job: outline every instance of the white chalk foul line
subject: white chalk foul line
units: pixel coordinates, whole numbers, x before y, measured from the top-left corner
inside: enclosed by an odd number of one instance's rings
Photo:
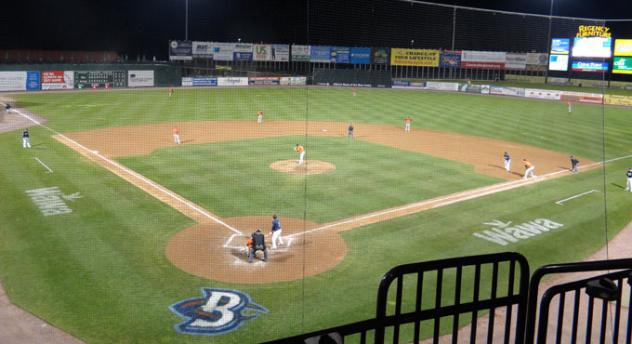
[[[559,205],[561,205],[565,202],[582,196],[593,193],[593,192],[597,192],[599,191],[592,189],[594,190],[592,190],[575,195],[562,200],[556,201],[555,203]]]
[[[47,171],[47,173],[53,173],[53,170],[49,167],[43,162],[38,158],[36,157],[33,158],[40,163]]]
[[[86,152],[95,156],[104,161],[105,163],[115,167],[136,178],[141,180],[164,194],[181,203],[198,213],[214,222],[223,226],[236,234],[242,235],[241,231],[229,225],[218,218],[212,215],[207,211],[196,204],[188,200],[168,189],[158,184],[146,177],[110,159],[100,154],[99,152],[91,150],[83,145],[49,127],[42,124],[38,121],[30,116],[21,112],[20,110],[14,109],[14,111],[25,118],[42,127],[62,138],[73,145],[80,148]]]

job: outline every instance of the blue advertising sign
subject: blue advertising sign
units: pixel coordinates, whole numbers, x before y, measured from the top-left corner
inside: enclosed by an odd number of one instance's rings
[[[331,61],[337,63],[346,64],[350,63],[350,48],[348,47],[333,47],[331,50]]]
[[[581,61],[572,61],[572,71],[583,72],[603,72],[608,71],[609,66],[608,62]]]
[[[461,63],[461,55],[462,55],[461,51],[442,51],[440,57],[440,67],[449,68],[459,68]]]
[[[218,86],[218,83],[217,78],[213,77],[194,77],[192,81],[192,86]]]
[[[251,52],[234,52],[233,61],[252,61],[253,59],[253,53]]]
[[[370,64],[371,62],[371,48],[363,48],[359,47],[361,48],[351,48],[350,53],[350,62],[353,64]]]
[[[37,91],[41,89],[40,71],[27,71],[26,88],[27,91]]]
[[[331,50],[332,50],[330,46],[311,46],[310,61],[311,62],[324,62],[328,63],[331,62]]]
[[[564,38],[553,38],[552,41],[551,50],[551,54],[569,54],[570,48],[570,39]]]

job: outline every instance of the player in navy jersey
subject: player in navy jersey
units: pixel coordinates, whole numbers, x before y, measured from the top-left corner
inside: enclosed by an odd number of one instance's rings
[[[22,134],[22,142],[23,148],[31,148],[30,141],[30,134],[28,130],[29,129],[25,129]]]
[[[509,152],[504,152],[503,157],[505,171],[510,172],[511,163],[511,159],[509,154],[507,153]]]
[[[273,218],[271,230],[272,240],[272,249],[276,249],[277,247],[277,240],[279,244],[283,245],[284,243],[281,236],[282,232],[282,228],[279,220],[276,214],[272,216],[274,217]]]
[[[626,173],[627,179],[626,190],[632,192],[632,168],[629,168],[627,172]]]

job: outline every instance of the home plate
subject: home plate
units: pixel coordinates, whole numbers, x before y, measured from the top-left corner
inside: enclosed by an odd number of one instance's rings
[[[324,128],[320,130],[323,132],[327,132],[329,130]]]

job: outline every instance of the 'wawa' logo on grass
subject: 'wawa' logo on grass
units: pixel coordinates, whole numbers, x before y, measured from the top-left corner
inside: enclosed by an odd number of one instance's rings
[[[533,237],[542,234],[551,230],[560,228],[565,225],[548,219],[536,219],[522,224],[512,225],[512,221],[504,222],[498,220],[482,223],[492,227],[488,230],[473,233],[474,236],[503,246]]]
[[[34,203],[40,210],[44,216],[49,216],[67,214],[73,211],[67,204],[66,202],[71,202],[82,197],[79,192],[67,195],[63,194],[58,187],[53,187],[43,188],[28,190],[26,192]]]

